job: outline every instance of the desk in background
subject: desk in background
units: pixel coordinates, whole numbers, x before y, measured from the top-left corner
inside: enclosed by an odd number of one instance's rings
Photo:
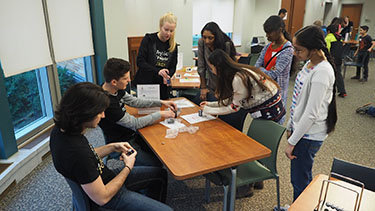
[[[191,79],[196,79],[200,80],[200,78],[199,77],[185,76],[186,73],[197,75],[198,74],[197,70],[192,70],[191,72],[187,72],[186,69],[187,68],[194,68],[194,66],[190,67],[185,67],[179,70],[176,70],[175,74],[172,77],[171,81],[171,85],[173,89],[186,89],[199,88],[200,86],[200,81],[198,82],[180,82],[180,79],[186,79],[190,80]],[[179,80],[177,77],[176,79],[176,75],[180,75],[181,76]]]

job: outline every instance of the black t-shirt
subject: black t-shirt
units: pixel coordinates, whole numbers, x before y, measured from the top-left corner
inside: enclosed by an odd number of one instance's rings
[[[101,176],[104,184],[106,184],[114,178],[115,174],[104,165],[104,167],[100,175],[99,169],[100,163],[91,149],[87,139],[84,135],[70,135],[60,131],[60,130],[56,125],[52,131],[50,137],[50,148],[53,160],[54,165],[57,171],[65,177],[70,179],[80,184],[85,184],[90,183],[97,179],[99,175]]]
[[[371,47],[372,43],[372,39],[370,35],[366,35],[366,36],[360,38],[360,49],[358,50],[362,51],[366,51]]]
[[[116,124],[125,114],[126,112],[125,103],[122,98],[126,94],[125,90],[118,90],[117,94],[116,96],[112,95],[109,95],[110,100],[110,104],[109,106],[105,111],[105,118],[102,118],[100,122],[99,121],[99,125],[103,131],[103,132],[108,140],[107,141],[108,143],[115,142],[125,141],[130,139],[135,135],[135,131],[131,129]]]

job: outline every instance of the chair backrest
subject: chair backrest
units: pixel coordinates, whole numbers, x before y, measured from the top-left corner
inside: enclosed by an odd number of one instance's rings
[[[74,210],[79,211],[89,211],[90,209],[90,203],[88,198],[86,194],[83,190],[79,184],[65,177],[65,179],[70,187],[72,191],[72,196],[73,206]]]
[[[251,57],[250,53],[249,56],[244,57],[246,56],[241,56],[238,61],[238,63],[245,64],[249,65]]]
[[[331,172],[333,172],[343,176],[348,177],[361,182],[364,183],[364,188],[372,191],[375,191],[375,168],[372,168],[353,163],[338,159],[334,158],[333,164],[332,165]],[[357,184],[338,176],[332,175],[332,177],[357,185]]]
[[[250,56],[250,58],[249,65],[253,66],[257,63],[256,62],[258,59],[260,55],[260,53],[252,53]]]
[[[247,135],[268,148],[272,151],[271,156],[260,160],[259,161],[269,169],[273,173],[277,173],[276,165],[277,153],[280,141],[285,129],[284,127],[270,120],[257,119],[253,119],[249,129]]]

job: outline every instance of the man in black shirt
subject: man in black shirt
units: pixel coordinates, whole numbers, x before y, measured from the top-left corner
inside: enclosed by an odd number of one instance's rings
[[[135,167],[133,168],[137,153],[127,142],[120,142],[108,144],[100,147],[94,148],[90,145],[84,134],[87,128],[95,128],[104,116],[104,111],[109,105],[109,98],[102,88],[94,84],[87,82],[83,82],[74,85],[67,90],[55,112],[54,120],[56,125],[53,129],[50,138],[50,147],[54,165],[57,171],[65,177],[79,184],[90,199],[90,210],[94,210],[99,207],[116,210],[172,210],[169,207],[159,201],[165,202],[166,197],[167,175],[165,169],[158,167]],[[126,168],[118,169],[112,171],[104,165],[102,158],[112,152],[119,152]],[[133,191],[147,189],[147,197]],[[133,154],[125,154],[132,150]]]
[[[354,55],[354,57],[358,55],[357,60],[358,63],[362,63],[362,66],[364,70],[363,73],[363,77],[361,80],[361,67],[357,67],[357,70],[356,75],[351,78],[352,79],[358,79],[362,82],[367,82],[368,78],[368,71],[369,55],[375,45],[375,43],[370,36],[370,35],[367,34],[369,27],[365,25],[361,26],[360,27],[360,34],[361,36],[359,42],[359,46],[356,51]]]

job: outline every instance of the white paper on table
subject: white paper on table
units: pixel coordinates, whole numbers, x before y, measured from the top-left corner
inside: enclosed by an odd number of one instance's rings
[[[159,88],[160,90],[160,86],[158,83],[157,85],[153,84],[143,84],[141,85],[137,85],[137,97],[140,99],[145,99],[160,100],[160,93]],[[149,108],[138,108],[138,113],[141,114],[148,114],[160,111],[160,107],[151,107]]]
[[[172,101],[176,103],[178,109],[179,108],[185,108],[194,107],[194,104],[189,101],[185,99],[180,99],[182,100],[178,100]]]
[[[200,79],[198,78],[188,78],[186,79],[180,79],[180,83],[195,83],[200,82]]]
[[[179,116],[184,119],[191,124],[199,123],[200,122],[212,120],[217,118],[213,117],[215,116],[208,115],[202,116],[202,117],[197,114],[199,113],[195,113],[186,115]]]
[[[159,123],[171,129],[178,129],[186,126],[186,125],[180,122],[176,121],[173,122],[175,123],[167,123],[164,121],[162,121]]]
[[[198,73],[185,73],[184,76],[187,77],[200,77]]]
[[[197,66],[195,66],[190,69],[194,71],[195,70],[197,70]]]

